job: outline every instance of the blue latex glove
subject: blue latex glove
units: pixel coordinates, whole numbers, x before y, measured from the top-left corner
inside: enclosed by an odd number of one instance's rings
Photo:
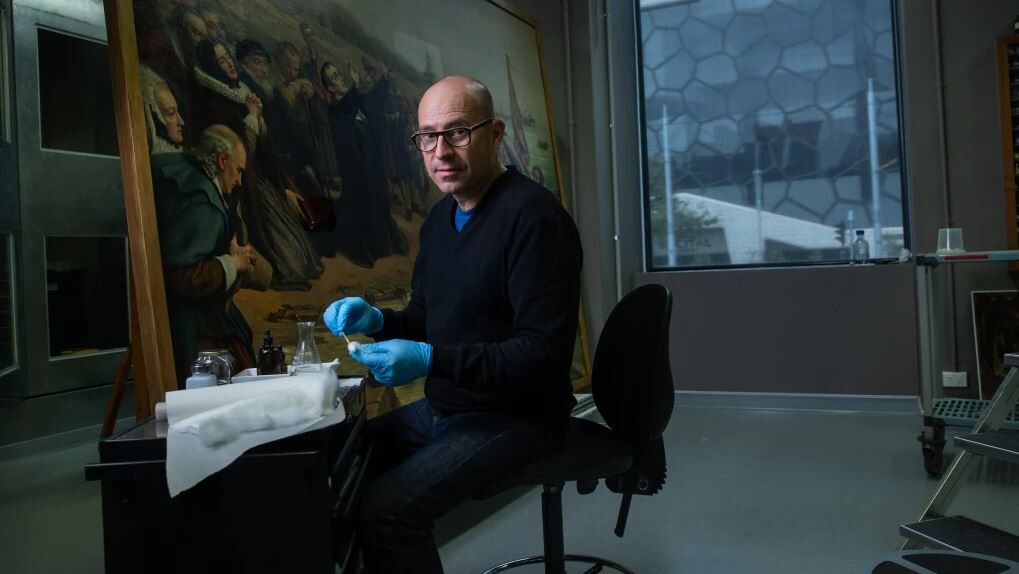
[[[383,326],[383,316],[379,309],[370,305],[363,299],[359,297],[347,297],[334,302],[323,312],[323,322],[336,337],[343,333],[350,335],[357,334],[370,334],[381,330]]]
[[[399,386],[410,382],[427,374],[430,363],[431,351],[431,344],[399,339],[393,339],[376,343],[364,344],[350,354],[352,358],[365,365],[371,370],[377,381],[386,386]]]

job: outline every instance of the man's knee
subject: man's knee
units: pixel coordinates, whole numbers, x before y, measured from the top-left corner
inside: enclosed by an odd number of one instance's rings
[[[377,483],[373,482],[366,485],[360,501],[358,518],[360,523],[365,524],[371,524],[376,522],[381,517],[394,515],[395,506],[392,496],[383,496],[390,493],[386,493],[377,488]]]
[[[376,482],[367,486],[361,500],[358,518],[359,528],[363,534],[373,539],[387,539],[404,537],[423,527],[422,521],[415,514],[414,510],[406,505],[399,494],[388,489],[382,487]]]
[[[426,543],[431,540],[433,525],[429,522],[424,522],[404,516],[396,515],[381,514],[362,518],[357,527],[358,531],[365,546],[377,552],[395,550]]]

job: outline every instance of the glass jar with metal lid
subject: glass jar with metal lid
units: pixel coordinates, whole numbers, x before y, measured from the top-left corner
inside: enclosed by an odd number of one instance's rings
[[[201,351],[192,367],[192,372],[210,372],[216,376],[216,385],[229,384],[231,381],[231,368],[228,351],[221,349]]]

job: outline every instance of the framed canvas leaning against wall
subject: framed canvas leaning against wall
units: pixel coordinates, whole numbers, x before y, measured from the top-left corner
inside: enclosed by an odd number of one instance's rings
[[[374,2],[323,0],[208,0],[200,2],[106,0],[134,277],[149,387],[151,403],[176,386],[197,350],[212,345],[229,348],[237,356],[257,346],[268,329],[290,357],[296,340],[295,321],[320,319],[326,305],[343,296],[361,296],[377,306],[399,308],[407,303],[420,223],[441,193],[434,189],[410,140],[420,95],[431,83],[449,73],[475,76],[493,93],[496,115],[508,125],[500,158],[560,195],[564,194],[536,25],[497,3],[484,0],[381,0]],[[235,173],[237,184],[219,209],[215,185],[185,200],[173,192],[212,167],[197,157],[201,132],[212,125],[226,126],[247,150],[245,166],[220,166]],[[210,297],[201,273],[178,273],[206,255],[247,260],[244,276],[227,295]],[[316,338],[323,361],[339,357],[343,375],[363,374],[363,366],[348,359],[345,346],[319,325]],[[587,384],[589,363],[582,313],[573,370],[576,389]],[[202,218],[182,218],[184,202],[208,202]]]

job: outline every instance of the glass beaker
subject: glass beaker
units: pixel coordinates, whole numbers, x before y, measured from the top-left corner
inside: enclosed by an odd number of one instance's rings
[[[236,359],[228,349],[214,349],[227,366],[227,371],[230,376],[228,382],[232,382],[232,376],[238,373],[238,364]]]
[[[322,372],[322,366],[319,353],[315,342],[314,335],[315,321],[307,321],[305,322],[297,322],[298,341],[291,363],[292,369],[298,373]]]

